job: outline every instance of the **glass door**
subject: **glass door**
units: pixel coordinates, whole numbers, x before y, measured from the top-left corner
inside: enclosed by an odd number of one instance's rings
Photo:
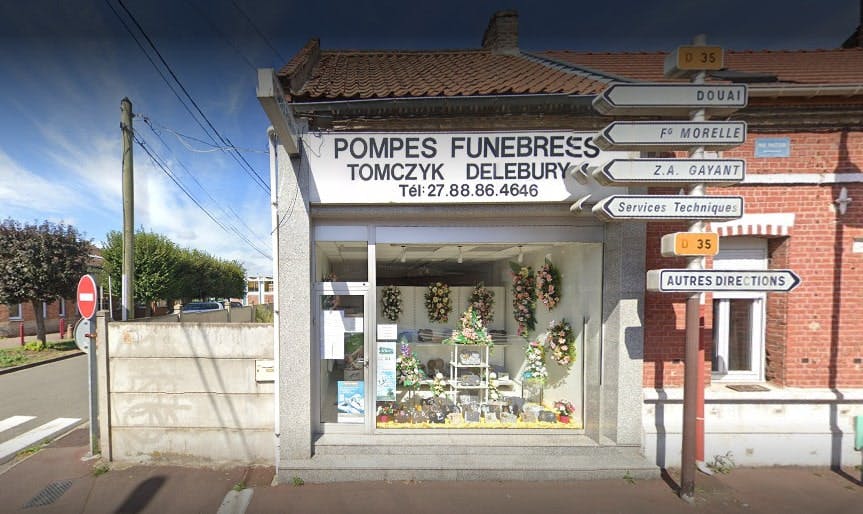
[[[322,426],[364,426],[371,404],[371,394],[368,388],[369,323],[367,317],[368,283],[322,282],[316,288],[317,317],[316,322],[320,362],[319,378],[319,421]]]

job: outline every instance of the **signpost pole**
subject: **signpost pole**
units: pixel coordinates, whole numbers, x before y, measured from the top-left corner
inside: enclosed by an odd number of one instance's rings
[[[684,387],[682,439],[680,498],[690,503],[694,502],[696,461],[696,425],[698,374],[698,367],[704,364],[698,360],[699,347],[700,293],[694,293],[687,298],[685,310]],[[688,257],[687,269],[702,269],[703,257]],[[696,183],[689,191],[689,196],[704,196],[704,183]],[[691,121],[696,122],[705,121],[706,115],[704,108],[692,112]],[[700,219],[690,224],[689,232],[704,232],[704,224]],[[697,146],[690,153],[690,158],[703,159],[704,146]],[[703,84],[706,73],[699,70],[692,79],[692,84]],[[706,36],[702,34],[694,38],[693,44],[699,46],[706,45]]]

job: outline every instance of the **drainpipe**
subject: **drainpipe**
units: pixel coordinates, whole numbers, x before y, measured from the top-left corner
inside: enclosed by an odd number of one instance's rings
[[[271,203],[271,223],[272,227],[271,238],[273,261],[273,347],[274,365],[274,433],[275,465],[278,469],[281,454],[280,435],[280,370],[279,304],[278,300],[279,292],[278,282],[279,272],[278,187],[277,158],[277,148],[275,131],[271,126],[267,131],[269,152]],[[259,283],[259,294],[263,284]]]

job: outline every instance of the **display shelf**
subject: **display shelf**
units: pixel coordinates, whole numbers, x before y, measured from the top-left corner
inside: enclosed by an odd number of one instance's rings
[[[450,378],[449,382],[454,400],[457,404],[462,391],[478,392],[479,403],[488,404],[488,385],[487,378],[489,367],[489,347],[485,345],[457,345],[452,345],[450,368]],[[463,379],[470,375],[477,376],[479,380],[478,384],[472,385],[464,384]]]

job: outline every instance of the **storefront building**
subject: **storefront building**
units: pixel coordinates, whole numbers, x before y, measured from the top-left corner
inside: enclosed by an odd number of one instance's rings
[[[277,246],[276,457],[280,479],[337,480],[388,478],[554,479],[599,476],[656,476],[660,466],[673,462],[675,393],[682,378],[682,298],[645,291],[645,270],[679,265],[659,257],[660,235],[685,228],[675,224],[603,223],[584,208],[612,194],[651,193],[655,190],[578,183],[570,172],[581,164],[640,157],[638,153],[601,151],[592,139],[609,120],[595,113],[591,100],[611,82],[662,80],[662,54],[529,53],[518,50],[516,14],[508,10],[493,16],[478,50],[403,52],[326,51],[313,39],[278,73],[260,69],[258,96],[271,121],[271,161]],[[850,127],[861,112],[863,76],[842,77],[859,88],[834,83],[828,93],[770,82],[736,117],[748,121],[752,140],[725,155],[746,157],[751,175],[732,191],[746,198],[745,218],[716,225],[723,242],[712,266],[797,267],[805,285],[790,295],[704,295],[706,367],[713,380],[798,387],[861,387],[859,336],[860,303],[826,297],[818,307],[802,305],[809,294],[820,298],[836,281],[835,270],[848,270],[835,294],[859,297],[863,284],[858,274],[861,210],[846,202],[839,217],[840,185],[848,197],[863,196],[855,163],[863,159],[863,138]],[[752,157],[758,141],[791,148],[789,161]],[[808,384],[805,355],[837,370]],[[816,262],[802,254],[832,233],[828,254]],[[841,50],[830,56],[854,61],[863,70],[863,51]],[[851,394],[841,406],[843,422],[860,403]],[[813,324],[830,327],[831,335],[820,336]]]

